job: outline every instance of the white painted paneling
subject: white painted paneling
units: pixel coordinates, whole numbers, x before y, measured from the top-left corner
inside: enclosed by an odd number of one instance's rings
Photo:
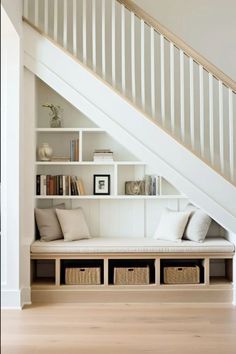
[[[62,123],[63,127],[96,127],[96,125],[90,120],[80,111],[77,109],[55,91],[50,88],[45,84],[41,80],[37,79],[37,110],[38,116],[37,127],[50,127],[50,123],[49,110],[41,106],[44,104],[51,103],[55,105],[59,105],[63,109],[62,118]]]
[[[1,307],[20,307],[20,261],[19,257],[20,251],[20,177],[19,173],[20,169],[20,143],[19,136],[21,117],[21,97],[20,93],[21,83],[21,55],[20,38],[14,26],[8,16],[3,7],[1,5],[1,66],[3,77],[1,77],[1,85],[3,85],[1,91],[2,114],[1,115],[1,162],[2,166],[1,171],[1,219],[2,224],[1,237],[3,241],[3,257],[1,260],[1,271],[3,284],[1,290]]]
[[[100,227],[100,236],[105,237],[137,237],[144,238],[144,218],[139,216],[144,214],[144,201],[122,201],[100,201],[100,220],[102,221]]]
[[[100,201],[98,200],[73,200],[70,204],[70,208],[76,208],[80,207],[82,208],[85,215],[85,218],[89,228],[91,236],[93,237],[97,237],[101,236],[100,227],[100,225],[102,221],[100,218]]]

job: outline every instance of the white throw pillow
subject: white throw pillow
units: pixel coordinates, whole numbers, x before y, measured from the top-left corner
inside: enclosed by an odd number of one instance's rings
[[[184,235],[184,239],[185,239],[197,242],[203,242],[206,236],[210,226],[212,218],[205,213],[205,212],[198,208],[190,204],[188,204],[185,210],[186,211],[190,211],[191,213],[190,217],[185,230]]]
[[[154,239],[165,240],[171,241],[180,242],[184,232],[190,213],[189,211],[183,212],[171,211],[173,210],[166,209],[162,214],[156,231],[154,235]]]
[[[85,219],[84,214],[81,208],[77,208],[79,209],[66,210],[56,209],[56,213],[61,226],[65,241],[71,241],[90,238],[90,234],[88,226]]]

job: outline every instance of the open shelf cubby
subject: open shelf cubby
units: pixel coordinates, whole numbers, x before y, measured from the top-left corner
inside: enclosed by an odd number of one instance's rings
[[[101,259],[61,259],[60,262],[60,285],[64,285],[66,284],[65,277],[66,268],[68,268],[79,269],[83,271],[87,268],[99,268],[100,272],[99,282],[98,286],[104,284],[104,261]]]
[[[233,267],[232,262],[233,262],[232,258],[228,259],[224,259],[220,258],[219,259],[215,258],[214,259],[210,259],[210,284],[213,285],[220,285],[231,284],[232,282],[233,276],[232,271]]]
[[[31,260],[31,284],[34,286],[54,286],[55,284],[55,276],[56,278],[55,271],[55,259],[35,259]]]
[[[115,268],[126,268],[131,270],[131,271],[135,268],[139,268],[148,267],[149,269],[149,276],[148,283],[149,285],[154,284],[155,284],[155,259],[144,259],[139,258],[135,259],[109,259],[108,264],[108,270],[109,268],[108,277],[108,281],[109,285],[115,285],[114,282],[114,272]]]
[[[164,268],[169,267],[173,267],[181,269],[184,267],[191,267],[198,266],[200,271],[200,276],[198,285],[199,284],[203,284],[206,282],[204,268],[204,259],[200,259],[196,258],[196,259],[191,258],[193,259],[187,258],[189,259],[180,258],[182,259],[161,259],[160,264],[160,281],[161,285],[171,285],[169,284],[165,284],[164,279]],[[177,284],[175,285],[179,285],[181,284]]]

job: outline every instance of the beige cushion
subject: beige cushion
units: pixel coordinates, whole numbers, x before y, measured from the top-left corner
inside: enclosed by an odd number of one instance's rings
[[[181,212],[174,211],[167,209],[162,213],[161,218],[156,231],[154,235],[154,238],[159,240],[180,241],[182,237],[191,211]]]
[[[222,238],[206,238],[202,243],[185,240],[179,242],[156,240],[152,238],[141,238],[99,237],[93,237],[95,238],[81,240],[72,242],[64,242],[64,240],[58,240],[50,242],[44,242],[36,241],[31,244],[31,253],[36,254],[43,253],[48,254],[52,253],[61,254],[81,254],[90,253],[92,258],[94,253],[111,254],[132,253],[138,255],[139,252],[143,254],[145,253],[150,254],[156,253],[158,254],[177,253],[195,254],[197,258],[200,252],[205,254],[212,253],[218,253],[219,255],[223,253],[233,253],[235,248],[234,244],[221,237]]]
[[[43,241],[51,241],[64,238],[63,237],[62,230],[57,217],[56,213],[55,208],[59,208],[62,209],[66,206],[63,204],[59,204],[61,205],[58,205],[53,208],[48,209],[44,209],[36,208],[35,211],[35,216],[40,236],[40,240]]]
[[[203,242],[206,236],[210,226],[211,222],[211,218],[205,212],[190,204],[186,207],[185,211],[190,211],[191,213],[190,217],[185,230],[184,237],[186,239],[197,242]]]
[[[84,214],[81,208],[77,208],[79,209],[66,210],[56,209],[57,216],[59,220],[61,226],[65,241],[71,241],[90,238],[90,235],[88,226],[85,219]]]

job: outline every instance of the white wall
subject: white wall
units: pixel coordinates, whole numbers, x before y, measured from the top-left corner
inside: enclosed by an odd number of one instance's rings
[[[2,258],[1,262],[2,278],[2,306],[9,307],[20,307],[21,302],[20,289],[20,278],[19,235],[20,220],[19,213],[19,136],[20,114],[21,107],[20,98],[21,76],[21,58],[20,37],[5,11],[1,5],[1,35],[2,45],[1,49],[2,67],[1,89],[2,109],[1,152],[2,171],[1,169],[2,193],[1,205],[2,211],[2,233],[1,237],[2,247]]]
[[[235,43],[236,33],[235,17],[236,11],[236,1],[234,0],[180,0],[134,0],[134,2],[155,18],[162,24],[177,35],[196,50],[217,66],[224,72],[236,81],[236,67],[235,63],[236,57],[236,47]]]
[[[25,264],[26,257],[29,252],[28,247],[26,252],[25,242],[22,236],[24,232],[24,203],[25,191],[22,187],[22,181],[25,177],[21,175],[25,168],[23,161],[27,158],[22,152],[22,141],[24,141],[24,128],[22,124],[23,90],[22,91],[23,75],[22,46],[22,0],[2,0],[1,10],[2,20],[2,71],[1,85],[5,89],[1,91],[2,105],[1,159],[2,165],[1,177],[2,179],[2,195],[1,199],[2,213],[2,256],[1,260],[2,282],[2,307],[9,307],[20,308],[25,302],[29,301],[29,291],[26,295],[24,277],[26,262]]]
[[[19,35],[21,36],[22,30],[22,0],[13,0],[15,1],[9,0],[2,0],[1,3],[9,18],[12,24]]]

